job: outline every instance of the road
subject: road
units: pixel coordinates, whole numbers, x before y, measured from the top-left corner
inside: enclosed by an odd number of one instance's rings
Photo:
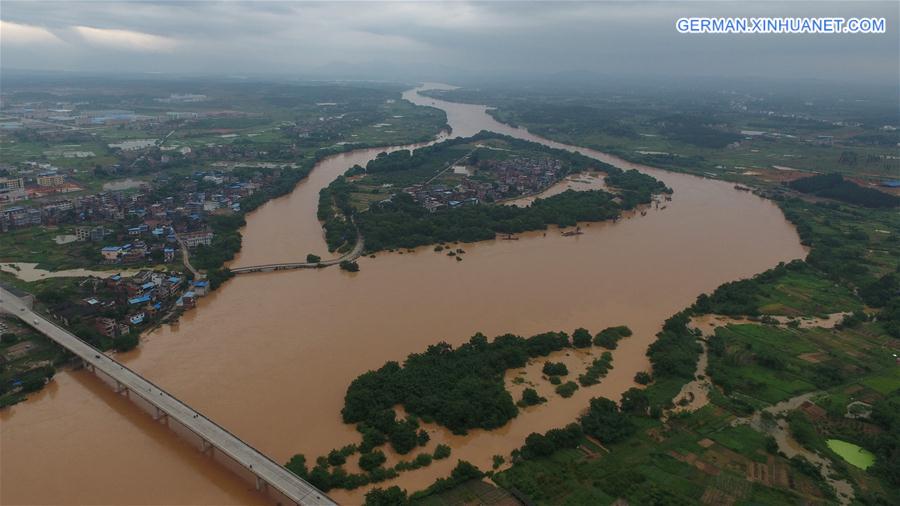
[[[180,247],[182,256],[183,264],[193,275],[195,279],[201,279],[200,273],[194,268],[190,262],[189,251],[186,245],[181,238],[176,235],[177,242],[178,242]]]
[[[425,181],[425,185],[429,184],[448,170],[457,165],[467,158],[473,153],[481,146],[476,146],[475,148],[461,157],[455,160],[448,163],[445,168],[440,171],[429,179]]]
[[[132,394],[138,395],[156,408],[192,431],[217,450],[227,455],[266,483],[300,505],[331,505],[336,504],[322,492],[298,477],[228,431],[148,380],[37,313],[27,308],[21,301],[6,290],[0,289],[0,309],[17,316],[24,322],[70,351],[84,361],[86,365],[103,372]]]
[[[284,270],[308,268],[317,268],[330,266],[339,264],[344,261],[351,261],[360,257],[364,249],[365,243],[362,235],[358,235],[356,243],[353,249],[349,252],[337,258],[312,263],[308,262],[292,262],[238,267],[230,268],[230,271],[235,274],[241,274],[257,272],[268,272],[280,270]]]

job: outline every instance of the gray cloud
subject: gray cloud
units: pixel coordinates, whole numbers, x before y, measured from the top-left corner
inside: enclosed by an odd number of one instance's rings
[[[361,73],[390,74],[400,71],[414,78],[428,78],[439,69],[453,68],[466,75],[532,75],[583,70],[606,74],[799,78],[896,83],[900,64],[897,2],[616,2],[594,3],[562,2],[424,2],[183,2],[23,2],[3,0],[0,61],[2,68],[139,72],[238,73],[318,74],[356,69]],[[675,19],[686,16],[886,16],[889,33],[881,35],[681,35],[674,30]]]

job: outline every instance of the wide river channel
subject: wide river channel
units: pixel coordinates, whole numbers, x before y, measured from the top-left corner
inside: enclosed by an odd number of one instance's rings
[[[494,121],[483,106],[451,103],[424,97],[412,89],[403,95],[409,102],[445,109],[453,136],[469,136],[485,129],[580,152],[623,168],[636,168],[664,181],[675,193],[664,209],[630,215],[616,223],[590,224],[579,237],[563,237],[557,229],[523,235],[516,241],[497,240],[461,246],[466,250],[462,263],[428,248],[359,259],[360,272],[352,274],[334,268],[239,275],[187,313],[176,326],[165,326],[149,334],[138,349],[118,358],[281,463],[295,453],[305,453],[309,462],[331,449],[360,441],[353,427],[341,422],[340,411],[347,386],[357,375],[442,340],[457,345],[479,330],[490,337],[509,332],[527,336],[543,331],[627,325],[635,332],[615,350],[612,372],[598,385],[580,389],[569,400],[550,393],[550,385],[534,374],[540,363],[527,368],[526,375],[551,402],[527,409],[502,429],[456,437],[430,425],[429,451],[440,441],[452,446],[452,457],[389,482],[414,491],[449,473],[459,458],[489,470],[493,454],[508,454],[530,434],[571,423],[595,395],[616,399],[633,384],[634,373],[650,368],[644,352],[665,319],[724,282],[746,277],[806,254],[795,231],[774,203],[722,182],[640,166],[594,151],[555,143]],[[252,504],[264,501],[249,485],[214,463],[85,371],[61,371],[46,389],[0,414],[0,502],[7,504]],[[303,260],[308,252],[328,257],[316,211],[319,190],[355,163],[364,164],[384,149],[365,149],[337,155],[322,161],[290,195],[271,201],[247,217],[242,250],[232,266]],[[344,504],[360,504],[364,490],[328,493]],[[558,357],[572,365],[590,360],[583,352]]]

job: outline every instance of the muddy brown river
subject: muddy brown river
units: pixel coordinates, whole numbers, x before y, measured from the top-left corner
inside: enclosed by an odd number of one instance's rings
[[[412,253],[389,253],[359,260],[361,272],[350,274],[335,268],[238,275],[188,313],[177,326],[162,328],[148,335],[138,350],[118,357],[279,462],[299,452],[310,461],[333,448],[359,441],[354,428],[340,422],[345,387],[359,374],[442,340],[459,345],[479,330],[490,336],[510,332],[524,335],[583,326],[595,332],[606,326],[624,324],[636,331],[614,351],[614,370],[597,386],[579,389],[571,399],[560,399],[535,373],[539,362],[524,369],[550,403],[529,408],[504,427],[493,432],[475,431],[462,438],[430,426],[429,452],[440,441],[452,445],[452,457],[387,483],[415,490],[448,473],[459,458],[489,470],[493,454],[509,454],[531,432],[541,432],[573,421],[594,395],[615,398],[632,385],[635,372],[649,368],[644,352],[665,319],[723,282],[753,275],[784,261],[806,256],[796,232],[773,203],[721,182],[639,166],[588,149],[578,151],[624,168],[637,168],[660,179],[675,190],[667,209],[632,215],[615,223],[590,224],[581,236],[563,237],[556,229],[523,235],[519,241],[498,240],[466,245],[462,263],[424,247]],[[11,504],[243,504],[263,502],[250,486],[215,464],[84,371],[62,371],[46,389],[0,415],[0,503]],[[292,194],[270,202],[248,216],[243,249],[234,266],[304,259],[307,253],[327,253],[315,211],[319,190],[354,163],[363,164],[382,150],[374,148],[325,159]],[[454,135],[469,136],[484,128],[569,149],[492,120],[483,106],[448,103],[409,92],[403,96],[412,102],[445,109]],[[364,490],[328,493],[344,504],[360,504]],[[559,356],[571,365],[591,359],[580,351]]]

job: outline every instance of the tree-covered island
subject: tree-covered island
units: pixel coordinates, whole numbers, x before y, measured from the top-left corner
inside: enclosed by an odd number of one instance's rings
[[[519,409],[548,401],[531,388],[524,389],[522,400],[517,403],[506,387],[505,376],[508,370],[524,367],[530,360],[577,347],[567,332],[545,332],[526,338],[511,334],[502,335],[490,340],[481,333],[474,334],[467,343],[455,348],[444,342],[429,346],[424,352],[409,354],[403,363],[390,361],[380,368],[360,375],[349,385],[341,414],[345,423],[354,423],[361,436],[361,443],[334,450],[327,456],[319,457],[311,470],[307,469],[305,456],[297,454],[286,464],[289,469],[323,490],[334,488],[350,489],[396,477],[398,473],[430,465],[432,461],[450,457],[450,447],[438,444],[431,453],[420,452],[413,459],[388,466],[381,447],[387,444],[400,455],[406,455],[418,448],[427,446],[430,439],[427,432],[420,428],[420,422],[437,423],[460,435],[477,428],[490,430],[502,427],[519,414]],[[363,474],[348,474],[342,466],[356,452]],[[562,397],[570,397],[578,387],[573,383],[557,393]],[[595,373],[600,378],[611,366],[611,356],[603,352],[604,371]],[[624,329],[631,335],[627,327],[621,326],[601,330],[596,337]],[[408,415],[399,419],[394,408],[401,405]],[[552,373],[561,374],[564,364],[551,365]],[[586,329],[578,329],[575,333],[588,333],[587,348],[591,346],[591,336]],[[596,361],[586,372],[596,368]]]
[[[488,132],[482,132],[472,137],[455,139],[413,151],[403,150],[380,155],[365,167],[355,166],[321,192],[318,215],[323,224],[329,249],[342,251],[349,250],[359,234],[363,235],[368,252],[455,241],[470,242],[493,239],[498,235],[545,229],[552,224],[561,227],[574,226],[579,222],[615,219],[624,211],[651,202],[655,194],[672,192],[662,182],[634,170],[625,171],[582,155]],[[527,208],[503,204],[510,199],[539,194],[567,176],[588,171],[603,171],[609,190],[569,191],[546,198],[540,198]]]

